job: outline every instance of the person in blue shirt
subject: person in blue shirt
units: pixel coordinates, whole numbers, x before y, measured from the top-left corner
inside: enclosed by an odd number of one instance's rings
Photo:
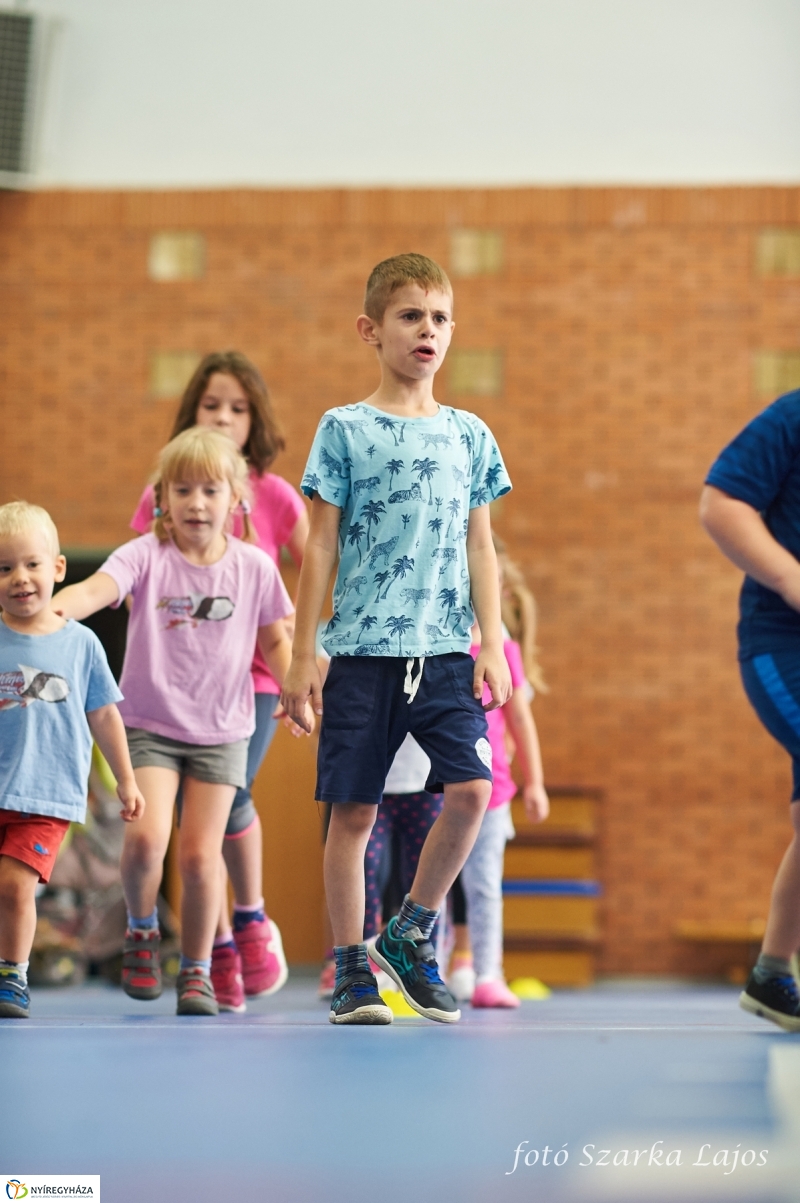
[[[311,534],[300,578],[292,664],[282,692],[284,708],[303,727],[306,700],[322,715],[316,798],[333,804],[325,854],[326,893],[334,938],[336,981],[329,1014],[332,1023],[390,1023],[393,1015],[380,997],[364,945],[364,855],[392,759],[410,732],[432,761],[427,791],[444,793],[444,805],[423,846],[416,875],[400,911],[370,949],[372,960],[390,975],[415,1011],[438,1022],[457,1022],[461,1012],[439,975],[430,936],[444,898],[472,848],[491,792],[491,753],[481,698],[486,683],[494,706],[506,703],[512,688],[503,650],[497,568],[488,505],[512,487],[489,428],[475,415],[436,403],[432,382],[447,353],[454,327],[452,288],[444,270],[425,256],[406,253],[380,263],[371,274],[357,328],[362,340],[376,351],[382,376],[377,390],[363,402],[333,409],[322,415],[301,487],[312,500]],[[337,556],[333,614],[321,639],[332,659],[323,694],[315,654],[317,624]],[[477,616],[484,637],[476,663],[469,656],[471,626]]]
[[[746,574],[740,595],[739,662],[745,692],[765,727],[793,758],[793,789],[790,811],[794,834],[774,881],[770,911],[761,952],[739,1000],[743,1009],[770,1020],[789,1031],[800,1031],[800,995],[789,961],[800,945],[800,680],[800,394],[798,390],[782,396],[750,422],[719,456],[708,473],[701,501],[701,519],[707,531],[730,560]]]
[[[84,821],[93,737],[116,777],[123,819],[130,822],[142,815],[145,805],[133,774],[123,723],[116,704],[122,698],[97,637],[86,627],[58,616],[50,607],[54,584],[64,579],[67,561],[60,553],[56,528],[46,511],[21,501],[0,506],[0,811],[0,1018],[27,1018],[31,1007],[26,974],[36,925],[35,889],[39,882],[47,882],[69,823]]]

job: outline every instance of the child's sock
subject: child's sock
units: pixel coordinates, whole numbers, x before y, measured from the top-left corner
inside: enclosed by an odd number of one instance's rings
[[[199,968],[206,976],[210,976],[211,963],[211,959],[193,959],[181,953],[180,964],[180,970],[191,968]]]
[[[365,943],[334,947],[333,951],[336,968],[336,988],[349,975],[358,972],[371,972]]]
[[[432,933],[434,925],[439,914],[439,910],[431,910],[413,902],[410,895],[406,895],[395,921],[392,934],[397,938],[406,934],[415,926],[419,931],[423,940],[428,940]]]
[[[264,900],[262,897],[255,906],[241,906],[238,904],[234,904],[233,911],[233,931],[241,931],[249,924],[255,922],[263,922],[265,918]]]
[[[29,966],[29,961],[19,962],[13,962],[0,958],[0,972],[4,969],[13,969],[22,980],[23,984],[27,984],[27,974]]]
[[[772,977],[791,975],[791,967],[788,959],[761,953],[753,971],[754,978],[759,984],[763,984]]]
[[[128,911],[127,920],[127,926],[130,931],[143,930],[151,930],[159,928],[157,906],[150,915],[143,918],[138,918],[132,915]]]
[[[213,946],[214,950],[218,950],[222,948],[230,948],[236,951],[236,946],[233,937],[232,931],[229,928],[227,932],[217,936],[214,940]]]

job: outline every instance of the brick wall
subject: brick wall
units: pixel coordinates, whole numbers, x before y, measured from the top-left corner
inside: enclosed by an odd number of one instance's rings
[[[173,413],[173,403],[149,396],[149,359],[154,352],[239,346],[260,364],[271,386],[290,444],[278,470],[296,483],[320,412],[367,394],[375,382],[374,363],[353,332],[366,273],[379,258],[411,248],[448,263],[452,231],[467,227],[501,232],[504,266],[495,274],[456,281],[456,348],[503,352],[502,395],[462,398],[449,394],[446,373],[437,396],[473,409],[490,423],[499,439],[517,489],[498,507],[497,526],[526,570],[540,603],[543,659],[553,692],[535,706],[550,781],[601,786],[606,791],[602,851],[605,936],[601,967],[610,972],[693,972],[703,961],[672,937],[678,919],[746,918],[765,913],[771,879],[788,836],[789,761],[761,730],[742,696],[733,659],[737,577],[698,528],[696,505],[704,471],[718,450],[766,400],[752,393],[752,359],[759,349],[797,351],[798,279],[763,279],[756,271],[755,242],[761,229],[800,225],[800,189],[627,189],[0,194],[0,246],[3,499],[21,495],[50,507],[66,545],[108,546],[126,539],[128,517]],[[207,268],[201,281],[160,283],[147,279],[148,246],[154,231],[196,229],[206,237]]]

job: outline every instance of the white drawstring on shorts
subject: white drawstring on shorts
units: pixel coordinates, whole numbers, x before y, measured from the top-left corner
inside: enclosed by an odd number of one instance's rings
[[[422,679],[425,656],[406,659],[406,673],[404,685],[404,693],[408,694],[408,704],[412,703],[417,693]],[[419,662],[419,671],[417,677],[412,679],[413,666],[416,658]]]

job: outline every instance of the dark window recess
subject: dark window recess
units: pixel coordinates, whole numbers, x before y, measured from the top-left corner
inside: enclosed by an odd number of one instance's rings
[[[26,108],[28,100],[33,41],[33,16],[7,12],[1,12],[0,17],[0,171],[21,172],[26,171]]]
[[[124,603],[117,609],[105,608],[84,620],[84,624],[97,635],[106,653],[111,670],[116,680],[120,679],[125,652],[128,620],[127,608]],[[96,556],[77,557],[73,555],[68,558],[65,585],[73,584],[86,579],[98,570],[107,557],[106,553],[101,553]]]

